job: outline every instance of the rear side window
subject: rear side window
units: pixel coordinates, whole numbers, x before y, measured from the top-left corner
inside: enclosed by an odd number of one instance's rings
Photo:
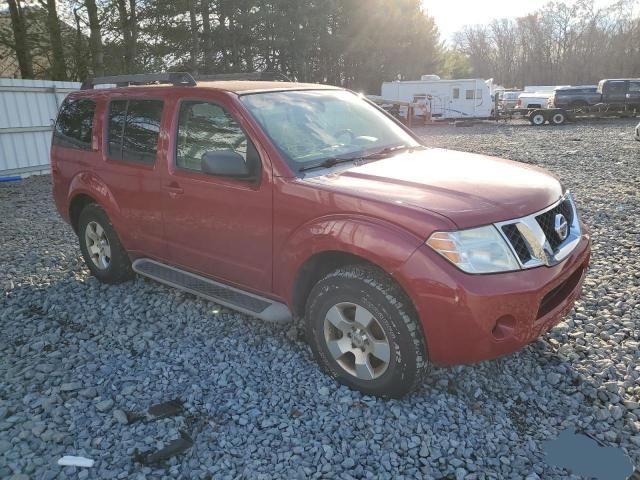
[[[109,110],[108,133],[108,145],[109,155],[111,159],[135,162],[150,163],[155,162],[163,105],[162,100],[117,100],[111,102]]]
[[[93,123],[96,106],[94,100],[82,99],[77,100],[71,99],[64,102],[59,112],[55,127],[52,144],[65,147],[87,150],[91,150]]]

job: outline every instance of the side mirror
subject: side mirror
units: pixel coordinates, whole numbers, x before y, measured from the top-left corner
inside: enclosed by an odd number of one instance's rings
[[[219,151],[206,152],[202,157],[201,162],[201,168],[203,173],[211,175],[239,178],[249,178],[251,173],[247,164],[242,156],[236,152],[231,150],[223,150]]]

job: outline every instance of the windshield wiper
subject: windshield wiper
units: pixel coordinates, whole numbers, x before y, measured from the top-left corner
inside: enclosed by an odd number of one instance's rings
[[[360,159],[366,160],[367,159],[371,159],[379,157],[385,157],[392,153],[395,153],[401,151],[410,151],[418,149],[422,149],[426,147],[419,145],[415,146],[401,145],[392,146],[386,147],[376,152],[360,157]]]
[[[363,156],[357,156],[353,157],[334,157],[326,159],[320,162],[299,168],[299,172],[307,171],[312,169],[321,168],[329,168],[339,164],[344,163],[360,160]]]
[[[386,147],[378,151],[369,154],[350,157],[332,157],[317,163],[299,168],[300,172],[318,168],[330,168],[341,163],[354,162],[379,158],[383,158],[393,153],[401,151],[426,148],[421,145],[416,146],[398,145]]]

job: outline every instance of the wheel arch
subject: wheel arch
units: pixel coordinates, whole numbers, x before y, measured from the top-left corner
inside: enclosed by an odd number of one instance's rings
[[[281,274],[274,280],[278,291],[287,301],[295,317],[299,318],[303,316],[308,294],[316,283],[327,274],[342,266],[360,264],[372,266],[383,272],[395,281],[410,301],[408,291],[394,274],[424,241],[397,226],[382,222],[361,218],[325,218],[318,222],[306,225],[292,234],[284,249],[285,254],[280,257]]]
[[[74,231],[78,234],[78,225],[80,214],[85,207],[90,204],[98,203],[93,197],[85,193],[77,193],[71,200],[69,208],[69,215],[70,223]]]
[[[69,219],[72,227],[77,234],[79,215],[86,205],[94,203],[104,209],[114,226],[118,223],[120,210],[113,194],[104,182],[98,177],[91,173],[85,172],[75,176],[71,182],[69,189],[68,204],[68,209]]]

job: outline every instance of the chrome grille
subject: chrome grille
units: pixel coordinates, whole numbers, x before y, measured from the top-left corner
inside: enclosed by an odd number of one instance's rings
[[[525,263],[531,260],[531,254],[527,245],[527,244],[515,224],[509,224],[502,227],[504,233],[509,241],[521,263]]]
[[[569,199],[565,199],[555,207],[537,216],[536,220],[542,229],[550,245],[554,252],[556,251],[563,240],[560,238],[555,230],[555,219],[558,214],[562,214],[565,218],[568,224],[568,235],[570,234],[572,219],[573,221],[573,209]]]
[[[543,210],[528,216],[494,224],[498,229],[511,248],[522,268],[531,268],[543,265],[551,266],[558,263],[568,256],[579,243],[581,236],[580,224],[571,194],[567,192],[558,202]],[[567,221],[568,227],[566,238],[562,241],[555,230],[555,218],[559,213],[563,215]]]

